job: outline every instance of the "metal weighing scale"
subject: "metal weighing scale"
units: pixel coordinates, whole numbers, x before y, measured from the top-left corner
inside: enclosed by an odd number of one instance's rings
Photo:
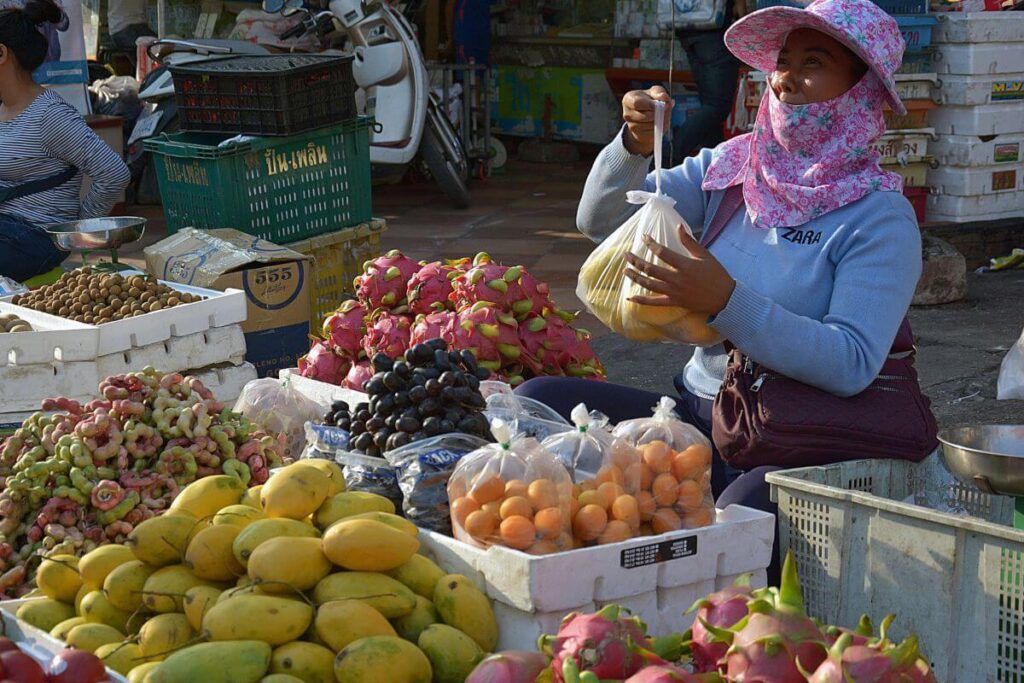
[[[953,474],[965,483],[972,484],[985,493],[1014,497],[1015,501],[1014,528],[1024,529],[1024,425],[988,425],[944,430],[938,435],[944,460]]]
[[[94,270],[112,272],[132,269],[131,266],[121,264],[118,260],[118,249],[141,238],[144,233],[147,220],[139,217],[112,217],[81,220],[50,226],[45,229],[57,247],[65,251],[81,252],[82,266],[89,265],[87,259],[91,252],[109,252],[110,261],[99,261],[91,266]]]

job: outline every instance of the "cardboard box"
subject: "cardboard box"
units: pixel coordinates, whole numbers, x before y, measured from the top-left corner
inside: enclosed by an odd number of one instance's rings
[[[247,319],[242,326],[247,345],[246,360],[256,366],[260,377],[275,374],[282,368],[294,367],[298,359],[309,350],[310,287],[311,265],[309,257],[253,236],[231,229],[201,230],[189,228],[174,234],[144,250],[148,271],[161,279],[219,290],[234,288],[245,291],[247,302]]]

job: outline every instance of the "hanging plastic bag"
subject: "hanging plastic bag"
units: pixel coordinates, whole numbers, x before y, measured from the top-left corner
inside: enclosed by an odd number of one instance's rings
[[[395,470],[399,487],[403,496],[402,509],[406,518],[412,521],[419,527],[450,536],[452,532],[447,484],[459,461],[467,454],[488,445],[488,441],[475,436],[458,433],[450,433],[411,443],[388,452],[385,457]]]
[[[651,532],[659,534],[684,528],[689,529],[707,526],[715,522],[715,510],[711,486],[711,469],[712,451],[710,441],[695,427],[680,420],[674,410],[676,402],[668,397],[662,397],[650,418],[639,418],[618,423],[612,434],[639,449],[642,461],[640,490],[637,496],[642,521],[650,525]]]
[[[1002,360],[997,382],[997,400],[1018,399],[1024,399],[1024,330],[1021,335]]]
[[[545,404],[534,399],[509,392],[492,394],[486,398],[487,404],[485,414],[489,420],[499,419],[509,425],[515,435],[532,437],[541,441],[554,434],[573,430],[571,425],[561,415]]]
[[[631,297],[652,295],[649,291],[623,275],[627,266],[626,254],[631,253],[649,262],[659,261],[642,239],[647,236],[681,256],[687,253],[678,237],[678,226],[682,225],[692,237],[692,231],[674,208],[674,201],[661,190],[662,148],[665,113],[664,103],[656,102],[654,151],[656,192],[633,191],[627,192],[627,202],[643,206],[593,251],[580,270],[576,292],[577,296],[598,319],[612,330],[632,340],[647,341],[680,342],[702,346],[718,343],[722,337],[707,324],[707,314],[674,307],[641,305],[630,301]]]
[[[570,522],[573,488],[568,472],[557,459],[533,438],[515,435],[510,426],[500,419],[492,422],[492,431],[497,443],[484,446],[461,459],[448,483],[448,496],[451,503],[451,518],[455,539],[481,547],[500,545],[535,554],[545,554],[573,548]]]
[[[234,411],[240,413],[270,432],[282,433],[286,435],[286,458],[297,458],[303,453],[306,439],[305,423],[320,420],[324,409],[316,402],[308,398],[292,387],[287,379],[264,378],[251,381],[244,386],[241,394],[235,403]]]

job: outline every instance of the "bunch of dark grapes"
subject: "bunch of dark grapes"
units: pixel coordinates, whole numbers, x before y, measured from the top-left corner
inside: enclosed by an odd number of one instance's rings
[[[352,412],[348,421],[352,449],[374,457],[413,442],[447,433],[460,432],[489,439],[489,425],[483,413],[486,403],[480,392],[480,382],[490,376],[490,371],[477,365],[474,355],[468,351],[449,351],[443,339],[433,339],[411,348],[397,361],[379,353],[370,360],[376,374],[362,387],[370,397],[369,403]]]

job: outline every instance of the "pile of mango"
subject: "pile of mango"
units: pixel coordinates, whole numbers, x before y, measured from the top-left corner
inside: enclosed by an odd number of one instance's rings
[[[340,467],[325,460],[302,460],[275,473],[266,484],[246,490],[235,476],[210,476],[185,487],[166,513],[139,524],[123,545],[104,545],[79,558],[58,555],[44,560],[37,574],[38,591],[46,597],[26,602],[16,615],[74,647],[93,652],[132,683],[450,683],[461,683],[497,643],[497,625],[490,601],[466,576],[447,574],[419,551],[418,528],[397,515],[390,500],[370,493],[346,491]]]

